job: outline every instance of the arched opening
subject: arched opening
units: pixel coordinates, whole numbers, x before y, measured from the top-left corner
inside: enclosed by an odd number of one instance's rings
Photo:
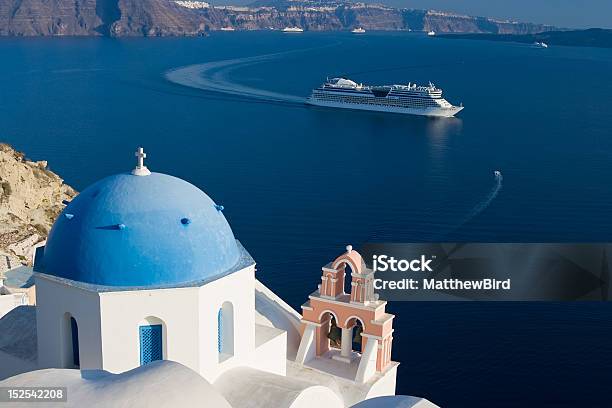
[[[343,261],[341,264],[344,268],[344,281],[343,283],[344,293],[350,295],[352,290],[352,274],[354,271],[352,267],[350,262]]]
[[[329,328],[327,332],[327,338],[329,339],[329,343],[330,347],[338,349],[341,347],[341,329],[337,325],[335,317],[330,313],[329,314],[330,318],[329,323]]]
[[[148,317],[139,323],[140,360],[140,365],[145,365],[154,361],[163,360],[165,355],[165,325],[161,319],[154,317]]]
[[[79,343],[78,325],[74,317],[70,317],[71,332],[72,346],[72,359],[74,367],[80,367]]]
[[[364,325],[360,318],[356,317],[352,317],[347,320],[346,327],[348,328],[346,329],[351,331],[350,337],[351,339],[351,350],[362,354],[363,348],[363,340],[362,333],[364,329]]]
[[[75,318],[69,313],[65,313],[63,319],[63,338],[64,348],[63,367],[68,368],[80,368],[80,360],[79,337],[78,324]]]
[[[319,352],[322,354],[326,352],[331,348],[339,348],[341,343],[341,330],[338,326],[338,319],[334,312],[328,310],[321,312],[318,321],[321,327],[317,329],[318,335],[317,342],[319,342],[321,348]]]
[[[226,360],[234,355],[234,312],[232,302],[224,302],[218,312],[217,316],[218,328],[217,345],[219,358],[219,362]]]
[[[362,325],[360,320],[356,320],[355,326],[353,326],[352,331],[352,350],[361,353],[362,351],[362,337],[361,335],[363,331],[363,325]]]

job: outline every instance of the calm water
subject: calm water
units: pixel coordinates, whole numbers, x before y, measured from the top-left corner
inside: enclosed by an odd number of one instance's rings
[[[258,277],[297,308],[319,282],[320,267],[342,252],[345,245],[374,241],[611,241],[612,176],[612,50],[554,47],[546,51],[513,44],[442,40],[407,34],[369,34],[359,37],[344,34],[225,33],[198,39],[127,39],[0,40],[0,139],[16,146],[33,159],[44,160],[78,190],[103,176],[132,168],[134,147],[145,145],[151,170],[171,173],[197,184],[224,207],[236,235],[258,261]],[[388,308],[396,314],[394,359],[401,362],[397,393],[424,396],[445,407],[610,406],[609,390],[612,368],[612,305],[604,303],[392,303]],[[433,82],[443,88],[450,102],[467,106],[459,118],[446,120],[306,108],[295,102],[328,76],[344,74],[365,83]],[[208,68],[188,80],[215,86],[220,93],[182,86],[167,80],[164,73],[175,68],[234,59]],[[493,195],[496,168],[504,173],[503,187]]]

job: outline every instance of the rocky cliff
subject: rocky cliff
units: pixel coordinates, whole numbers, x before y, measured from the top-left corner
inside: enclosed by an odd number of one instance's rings
[[[0,35],[30,36],[49,35],[90,35],[96,33],[96,29],[102,25],[101,21],[97,13],[98,0],[0,0]]]
[[[33,250],[39,243],[45,239],[54,221],[64,207],[62,201],[71,199],[77,194],[71,187],[65,184],[62,179],[47,168],[47,163],[43,161],[35,162],[26,160],[24,154],[16,151],[8,145],[0,143],[0,274],[4,270],[23,264],[30,263]]]
[[[200,35],[225,27],[232,27],[239,30],[252,30],[278,28],[297,25],[307,30],[346,30],[359,26],[372,30],[404,30],[473,33],[530,34],[550,30],[554,28],[537,24],[523,23],[424,10],[399,9],[378,5],[330,0],[260,0],[249,7],[214,7],[205,2],[176,0],[0,0],[0,35],[11,36],[53,36],[70,35],[143,36]]]

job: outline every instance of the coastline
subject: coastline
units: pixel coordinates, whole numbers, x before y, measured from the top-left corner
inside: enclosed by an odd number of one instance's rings
[[[511,42],[529,44],[533,44],[537,42],[544,42],[549,45],[562,46],[590,47],[603,48],[612,48],[612,29],[591,28],[584,30],[558,31],[552,31],[533,34],[525,34],[521,35],[509,34],[473,33],[443,34],[437,36],[441,38],[452,39],[481,40],[488,41]]]

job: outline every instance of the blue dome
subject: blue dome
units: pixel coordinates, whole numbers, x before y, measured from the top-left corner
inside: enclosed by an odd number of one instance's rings
[[[192,184],[172,176],[156,173],[145,176],[138,176],[127,173],[105,178],[87,188],[68,204],[51,229],[38,271],[48,274],[77,281],[106,286],[171,286],[212,279],[226,274],[238,263],[240,252],[230,226],[217,205],[203,192]]]

